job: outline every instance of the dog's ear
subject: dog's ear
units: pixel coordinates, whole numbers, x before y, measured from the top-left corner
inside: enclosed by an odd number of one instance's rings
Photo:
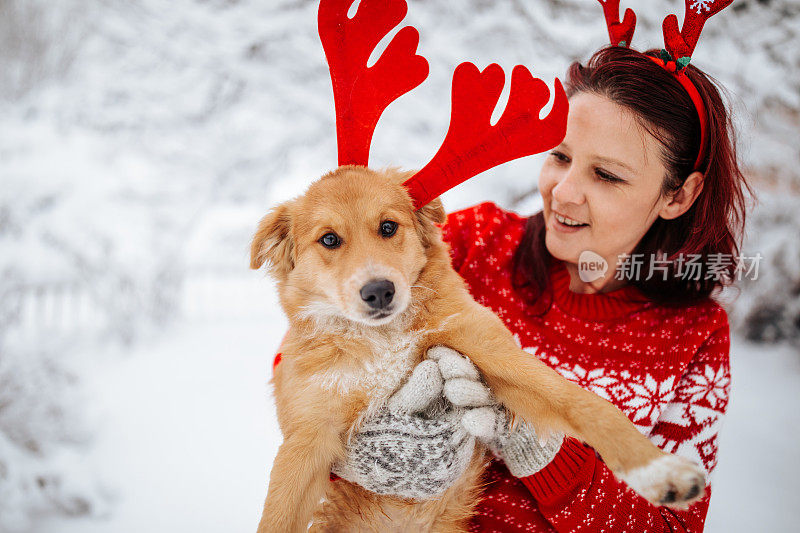
[[[443,224],[446,220],[446,215],[441,201],[438,197],[433,200],[415,212],[417,223],[417,230],[422,243],[427,248],[436,240],[439,230],[436,224]]]
[[[294,244],[291,234],[291,228],[293,201],[287,201],[273,208],[260,222],[252,240],[250,265],[250,269],[259,269],[265,262],[269,262],[269,269],[272,274],[278,276],[286,276],[294,267]]]

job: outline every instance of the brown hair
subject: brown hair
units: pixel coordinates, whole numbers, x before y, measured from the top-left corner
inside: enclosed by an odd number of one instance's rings
[[[739,166],[736,153],[736,140],[731,117],[720,94],[721,88],[718,82],[690,64],[685,71],[699,93],[707,110],[707,148],[699,168],[704,175],[702,191],[687,212],[671,221],[658,217],[631,253],[643,255],[642,272],[649,272],[650,259],[665,252],[670,260],[667,279],[657,275],[648,280],[635,278],[630,282],[652,300],[666,304],[687,304],[709,296],[718,288],[732,281],[745,220],[746,192],[752,192]],[[618,46],[607,46],[597,51],[585,66],[575,61],[568,69],[565,85],[568,98],[579,93],[590,93],[605,97],[631,111],[643,128],[662,143],[662,160],[667,170],[662,185],[662,194],[669,195],[679,190],[691,172],[700,148],[700,121],[689,95],[672,74],[645,56],[658,56],[658,50],[649,50],[644,53]],[[549,266],[552,259],[545,245],[545,224],[542,212],[529,217],[523,237],[515,253],[513,265],[514,286],[537,299],[547,295],[549,284]],[[683,279],[676,275],[675,258],[696,254],[701,255],[700,279]],[[732,258],[731,264],[715,271],[727,273],[727,279],[709,275],[708,258],[714,254],[725,254]]]

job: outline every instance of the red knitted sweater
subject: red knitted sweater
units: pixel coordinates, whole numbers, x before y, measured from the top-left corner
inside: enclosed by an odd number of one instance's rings
[[[560,261],[552,268],[553,304],[546,313],[537,317],[511,284],[512,256],[523,234],[525,219],[487,202],[449,215],[443,230],[450,247],[453,266],[466,281],[475,300],[494,310],[525,348],[567,378],[611,401],[657,446],[700,463],[711,474],[716,463],[717,433],[729,399],[729,330],[726,312],[711,299],[679,309],[656,305],[631,286],[604,294],[580,294],[569,291],[569,275]],[[685,512],[651,505],[616,478],[592,450],[573,439],[567,439],[551,463],[535,475],[517,480],[500,461],[494,461],[487,472],[487,486],[470,530],[478,532],[621,532],[702,531],[711,492]]]

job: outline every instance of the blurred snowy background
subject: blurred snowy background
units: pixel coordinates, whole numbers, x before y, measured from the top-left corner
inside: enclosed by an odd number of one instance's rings
[[[271,462],[280,440],[265,380],[285,325],[269,280],[248,270],[248,242],[257,221],[270,205],[293,196],[336,163],[332,97],[326,64],[316,33],[316,0],[0,0],[0,532],[250,531],[257,524]],[[693,62],[727,85],[741,136],[741,155],[761,202],[751,210],[746,252],[763,254],[759,278],[724,296],[734,325],[732,401],[723,434],[708,531],[792,531],[800,520],[795,487],[800,474],[800,349],[800,3],[796,0],[740,0],[708,24]],[[435,152],[447,130],[450,76],[458,62],[525,64],[550,84],[574,59],[585,59],[608,38],[596,0],[410,0],[409,22],[422,32],[420,51],[432,64],[429,80],[386,110],[374,138],[371,165],[422,166]],[[490,171],[444,196],[449,211],[489,199],[524,214],[537,209],[536,178],[541,159],[533,157]],[[667,12],[683,13],[679,0],[641,0],[634,3],[639,18],[635,47],[661,47],[660,22]]]

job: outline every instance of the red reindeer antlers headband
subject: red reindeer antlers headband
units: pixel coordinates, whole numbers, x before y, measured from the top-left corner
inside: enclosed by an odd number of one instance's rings
[[[706,20],[732,3],[734,0],[685,0],[685,15],[682,29],[679,32],[677,17],[673,14],[667,15],[662,24],[665,46],[662,50],[659,58],[648,56],[653,61],[675,75],[690,97],[697,111],[701,129],[701,145],[693,169],[699,170],[707,144],[707,119],[705,106],[697,89],[685,73],[685,68],[689,63]],[[598,0],[603,8],[611,44],[618,46],[629,47],[635,29],[636,17],[632,9],[626,9],[623,21],[619,21],[619,0]]]
[[[490,120],[503,88],[505,76],[501,67],[493,63],[481,72],[473,63],[462,63],[455,69],[452,85],[452,102],[450,126],[442,145],[431,161],[404,184],[418,209],[446,191],[484,171],[512,160],[545,151],[559,144],[565,135],[568,107],[566,95],[559,81],[555,80],[553,107],[547,116],[540,120],[539,113],[549,100],[550,92],[544,81],[533,77],[523,65],[513,69],[508,103],[499,121],[492,127]],[[367,166],[372,135],[382,112],[391,102],[419,85],[428,75],[428,65],[424,58],[415,54],[420,34],[412,27],[405,27],[398,32],[373,67],[366,66],[368,59],[380,40],[402,21],[407,11],[406,0],[361,0],[354,18],[346,15],[354,0],[321,0],[318,17],[319,32],[330,68],[335,98],[339,163]]]
[[[405,1],[362,1],[355,16],[350,20],[346,14],[354,0],[322,0],[319,7],[318,29],[329,66],[333,85],[339,156],[339,165],[354,164],[367,166],[372,135],[382,112],[394,100],[421,84],[428,75],[428,62],[422,57],[415,54],[420,36],[415,28],[408,26],[398,32],[373,67],[367,67],[369,57],[381,39],[402,21],[408,11]]]

